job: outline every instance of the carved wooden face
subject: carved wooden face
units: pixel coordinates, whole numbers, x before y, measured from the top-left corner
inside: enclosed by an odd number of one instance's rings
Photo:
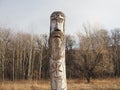
[[[60,12],[54,12],[51,16],[51,33],[54,31],[59,31],[64,32],[64,23],[65,19],[64,15]]]
[[[61,58],[64,47],[64,26],[65,18],[64,20],[65,17],[63,13],[61,12],[54,12],[53,14],[52,12],[51,19],[51,26],[50,30],[51,28],[50,33],[50,44],[52,56],[50,56],[54,59],[52,60],[59,60]]]

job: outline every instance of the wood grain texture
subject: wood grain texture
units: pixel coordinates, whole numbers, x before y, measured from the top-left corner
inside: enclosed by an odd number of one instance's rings
[[[50,22],[51,23],[50,26],[50,35],[49,40],[50,56],[50,68],[51,84],[51,90],[67,90],[66,75],[65,57],[65,29],[64,31],[65,18],[64,14],[62,12],[56,11],[57,12],[53,12],[51,15]]]

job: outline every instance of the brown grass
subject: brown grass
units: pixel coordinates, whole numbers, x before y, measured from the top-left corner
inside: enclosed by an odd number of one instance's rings
[[[113,79],[97,80],[92,80],[91,83],[87,84],[89,83],[87,83],[83,80],[68,80],[68,90],[120,90],[120,78],[118,79]],[[50,90],[50,81],[46,81],[42,80],[43,81],[16,81],[14,82],[10,81],[12,82],[8,81],[0,82],[0,90]]]

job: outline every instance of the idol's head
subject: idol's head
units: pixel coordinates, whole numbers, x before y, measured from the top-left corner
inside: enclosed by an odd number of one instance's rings
[[[50,33],[51,35],[54,31],[57,32],[55,31],[60,31],[60,32],[64,33],[65,29],[64,31],[65,27],[65,17],[64,13],[63,13],[60,11],[56,11],[52,13],[50,17]]]

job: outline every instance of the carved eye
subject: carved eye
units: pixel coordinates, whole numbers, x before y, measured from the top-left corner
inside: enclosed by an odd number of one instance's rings
[[[54,19],[51,21],[54,23],[56,23],[56,20]]]
[[[65,16],[61,14],[61,17],[63,17]]]

